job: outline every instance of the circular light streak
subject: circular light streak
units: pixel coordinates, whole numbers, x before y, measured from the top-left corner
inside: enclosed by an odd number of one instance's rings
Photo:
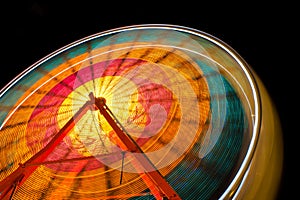
[[[0,135],[1,157],[6,158],[1,161],[0,180],[3,180],[19,167],[19,163],[24,163],[47,146],[51,140],[90,99],[88,94],[93,93],[96,98],[100,97],[105,98],[106,104],[112,113],[143,153],[137,153],[121,148],[119,138],[104,116],[96,108],[91,108],[77,121],[75,125],[42,163],[29,163],[38,165],[37,169],[31,174],[15,193],[16,198],[28,199],[37,198],[47,199],[127,198],[144,198],[139,196],[148,195],[149,189],[140,174],[151,172],[152,168],[141,168],[131,161],[140,156],[146,156],[178,194],[184,199],[223,197],[230,195],[241,182],[241,178],[245,173],[253,155],[258,136],[260,122],[259,99],[255,81],[247,65],[231,48],[212,36],[190,28],[166,25],[141,25],[121,28],[99,33],[75,42],[55,52],[31,66],[1,90]]]

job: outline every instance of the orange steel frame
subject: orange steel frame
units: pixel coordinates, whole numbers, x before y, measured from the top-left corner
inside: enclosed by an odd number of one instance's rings
[[[89,101],[84,104],[82,108],[77,111],[77,112],[53,138],[45,147],[38,152],[32,157],[23,164],[20,163],[18,168],[11,174],[0,182],[0,199],[11,199],[16,188],[23,184],[28,177],[35,171],[38,166],[39,165],[34,165],[34,163],[42,163],[53,150],[63,139],[68,133],[75,125],[78,120],[80,120],[83,115],[90,109],[91,105]]]
[[[138,145],[129,135],[121,124],[107,106],[104,98],[95,98],[93,93],[89,93],[90,100],[85,103],[82,108],[78,110],[75,114],[45,147],[38,152],[23,164],[19,164],[19,167],[7,177],[0,182],[0,199],[11,199],[16,191],[17,187],[21,186],[26,180],[47,157],[69,132],[88,110],[99,110],[113,129],[118,137],[117,143],[122,150],[132,152],[133,159],[132,164],[139,172],[144,182],[150,190],[152,195],[157,199],[181,200],[180,196],[176,192],[169,184],[160,173]]]

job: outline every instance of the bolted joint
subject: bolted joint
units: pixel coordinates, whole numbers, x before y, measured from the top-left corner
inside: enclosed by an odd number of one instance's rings
[[[95,98],[95,104],[97,105],[101,105],[102,106],[106,104],[106,99],[103,97],[98,97],[100,98]]]

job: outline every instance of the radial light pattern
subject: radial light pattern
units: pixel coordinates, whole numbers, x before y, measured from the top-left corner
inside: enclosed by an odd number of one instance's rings
[[[2,89],[0,99],[0,158],[0,179],[2,185],[22,164],[27,163],[25,171],[30,170],[15,189],[12,199],[155,199],[143,177],[149,169],[137,167],[132,159],[137,153],[121,148],[119,138],[104,116],[96,109],[91,108],[77,120],[67,134],[51,151],[48,156],[41,156],[38,162],[27,162],[35,155],[40,154],[60,131],[65,129],[68,122],[90,99],[89,94],[105,98],[107,106],[118,121],[150,161],[182,199],[209,199],[220,196],[226,189],[237,173],[245,156],[252,136],[254,111],[251,84],[247,79],[247,71],[239,60],[230,53],[224,44],[206,34],[179,27],[165,26],[138,26],[113,30],[94,35],[75,42],[57,51],[30,67],[16,78],[11,84]]]

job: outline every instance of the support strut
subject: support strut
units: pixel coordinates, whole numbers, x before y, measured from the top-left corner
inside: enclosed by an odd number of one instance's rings
[[[128,151],[133,153],[134,161],[133,165],[138,168],[138,171],[140,171],[142,167],[143,172],[141,172],[141,176],[153,195],[158,199],[162,199],[166,198],[172,200],[179,200],[181,199],[174,189],[173,189],[161,174],[135,141],[131,138],[122,125],[107,106],[105,99],[101,97],[96,99],[91,92],[90,97],[92,102],[94,102],[96,107],[105,118],[110,125],[113,129],[118,137],[122,143],[118,144],[124,151]]]
[[[35,163],[40,163],[44,161],[47,157],[62,140],[81,118],[91,107],[92,105],[90,101],[87,101],[75,114],[55,136],[51,140],[47,145],[28,160],[23,164],[20,163],[18,168],[12,173],[0,182],[0,199],[9,199],[8,196],[14,193],[15,189],[23,184],[30,175],[37,169],[38,165],[35,165]]]

